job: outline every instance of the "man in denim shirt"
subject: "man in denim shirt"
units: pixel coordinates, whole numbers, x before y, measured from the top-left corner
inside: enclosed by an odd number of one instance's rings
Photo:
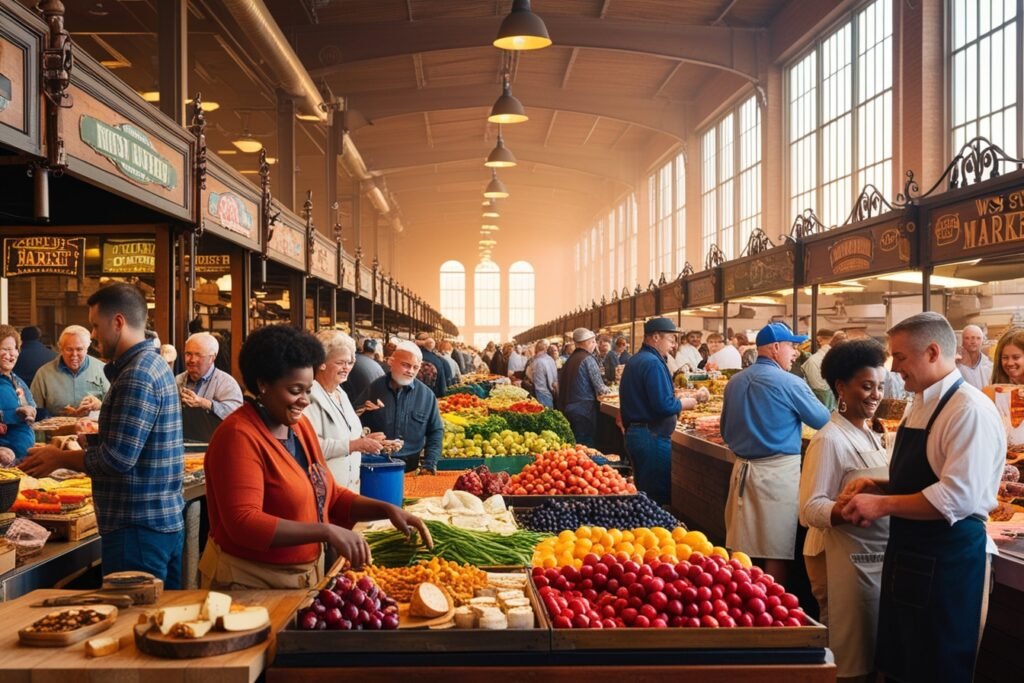
[[[363,426],[374,432],[383,432],[388,438],[403,440],[403,448],[394,456],[405,461],[407,473],[416,470],[423,458],[423,469],[435,474],[441,453],[444,431],[436,398],[429,388],[416,378],[423,360],[419,347],[415,343],[403,341],[399,343],[389,359],[390,373],[373,381],[354,404],[365,409],[361,419]]]
[[[64,329],[58,340],[59,356],[39,368],[31,384],[33,396],[41,409],[45,410],[47,415],[64,415],[87,416],[90,412],[100,410],[103,399],[110,385],[104,373],[105,363],[87,354],[90,343],[90,332],[80,325],[71,325]]]
[[[147,571],[162,579],[167,589],[180,589],[184,529],[182,488],[184,471],[180,401],[172,373],[152,342],[144,337],[147,309],[144,295],[133,285],[121,283],[99,289],[88,299],[89,317],[100,353],[111,360],[104,369],[111,384],[100,413],[96,443],[83,451],[64,451],[50,445],[32,449],[19,467],[31,476],[43,477],[62,467],[86,472],[92,478],[94,500],[101,539],[104,573],[131,570]]]

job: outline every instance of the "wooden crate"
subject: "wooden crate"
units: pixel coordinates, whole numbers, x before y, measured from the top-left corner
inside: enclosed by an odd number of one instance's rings
[[[387,631],[303,631],[298,629],[296,623],[298,612],[310,603],[312,595],[303,602],[276,637],[277,655],[294,665],[306,658],[314,659],[325,656],[336,656],[343,652],[350,656],[400,653],[423,654],[438,653],[507,653],[511,652],[546,653],[550,651],[550,626],[545,609],[531,581],[527,581],[525,592],[531,602],[536,620],[536,628],[525,630],[507,630],[493,631],[478,629],[403,629]]]
[[[78,513],[72,513],[56,515],[36,515],[29,517],[32,521],[49,530],[51,534],[49,541],[57,540],[78,541],[98,534],[98,526],[95,511],[89,506],[88,510]]]
[[[16,567],[16,549],[14,545],[0,537],[0,576]]]

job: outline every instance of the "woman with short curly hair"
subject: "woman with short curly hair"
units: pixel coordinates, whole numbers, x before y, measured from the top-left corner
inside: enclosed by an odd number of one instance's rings
[[[14,373],[21,347],[21,339],[17,329],[5,324],[0,326],[0,424],[0,466],[9,466],[24,458],[28,450],[34,443],[34,434],[30,425],[34,421],[36,414],[36,405],[28,385]]]
[[[212,436],[205,458],[210,535],[200,566],[203,587],[226,589],[289,589],[314,587],[323,576],[322,543],[326,543],[357,568],[371,560],[365,539],[350,529],[357,522],[387,518],[406,535],[414,527],[430,546],[430,535],[422,521],[391,504],[360,496],[337,485],[325,463],[317,435],[303,411],[309,404],[315,369],[325,361],[324,345],[313,335],[290,326],[274,325],[255,330],[244,343],[239,354],[239,367],[249,394],[244,405],[225,419]]]

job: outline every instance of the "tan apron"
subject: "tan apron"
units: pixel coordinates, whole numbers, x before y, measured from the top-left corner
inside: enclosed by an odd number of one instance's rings
[[[279,565],[251,561],[233,556],[223,551],[212,538],[208,538],[206,546],[198,566],[200,573],[200,585],[202,589],[225,590],[270,589],[303,589],[315,587],[324,576],[324,558],[322,549],[317,561],[308,563]]]
[[[730,487],[725,511],[726,547],[744,552],[752,558],[793,560],[798,522],[798,496],[801,460],[800,455],[776,455],[763,458],[748,460],[737,457],[730,479]]]
[[[864,528],[846,524],[825,530],[824,536],[827,573],[829,628],[829,641],[835,655],[838,678],[863,676],[875,670],[874,662],[883,561],[889,534],[889,519],[883,518]],[[869,451],[856,451],[863,468],[848,471],[841,483],[840,492],[855,478],[887,479],[888,475],[887,450],[881,448]]]

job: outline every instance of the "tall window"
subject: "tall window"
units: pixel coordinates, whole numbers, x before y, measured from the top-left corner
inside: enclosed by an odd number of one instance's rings
[[[683,154],[679,155],[659,168],[648,179],[648,189],[650,196],[650,217],[649,236],[650,264],[649,277],[657,282],[662,274],[672,280],[680,271],[685,260],[685,171]]]
[[[705,254],[714,243],[721,248],[727,259],[738,256],[753,229],[759,225],[761,213],[760,180],[761,146],[760,129],[760,112],[755,95],[751,96],[725,115],[704,134],[702,142],[702,167],[703,249]]]
[[[530,327],[534,324],[535,310],[535,283],[534,268],[528,263],[521,260],[512,264],[509,269],[509,322],[510,332],[513,336],[519,332]]]
[[[452,260],[444,263],[440,269],[440,289],[441,313],[454,324],[461,327],[465,325],[466,276],[464,267],[460,262]]]
[[[476,327],[495,326],[501,325],[500,294],[501,282],[500,268],[492,261],[481,262],[476,266],[474,275],[475,323]]]
[[[670,279],[681,272],[686,261],[685,256],[686,217],[685,160],[684,155],[681,153],[674,159],[675,191],[673,206],[674,240],[675,263],[670,274]]]
[[[1017,39],[1024,10],[1023,0],[950,0],[950,54],[952,147],[953,155],[969,140],[980,135],[999,145],[1011,156],[1020,157],[1024,149],[1018,133],[1024,126],[1019,100],[1022,81],[1019,66],[1024,58],[1024,47]]]
[[[659,210],[658,195],[658,181],[657,172],[648,177],[648,242],[649,267],[648,272],[649,277],[653,278],[658,269],[661,251],[659,241],[659,224],[657,218]]]
[[[638,232],[639,228],[638,223],[638,208],[635,193],[631,193],[627,199],[626,208],[626,212],[628,243],[628,254],[626,262],[628,271],[626,281],[626,286],[635,285],[638,281]]]
[[[837,225],[845,220],[858,193],[866,184],[874,184],[884,195],[893,192],[892,162],[893,0],[876,0],[850,16],[788,69],[786,79],[788,93],[787,126],[789,147],[789,187],[791,216],[812,207],[826,225]],[[966,0],[968,4],[975,5],[977,0]]]

